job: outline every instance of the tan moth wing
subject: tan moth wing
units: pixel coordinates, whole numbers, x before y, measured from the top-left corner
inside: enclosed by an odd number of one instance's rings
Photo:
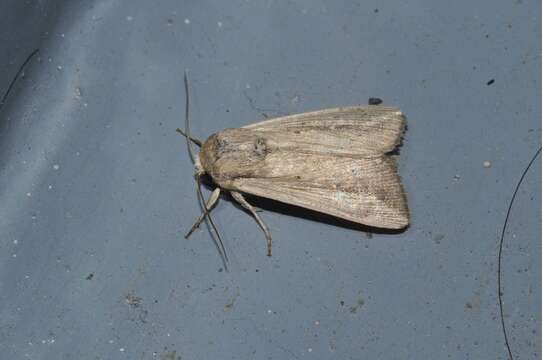
[[[400,184],[393,159],[384,156],[368,158],[351,159],[326,155],[281,154],[277,152],[274,156],[285,165],[279,168],[262,168],[263,172],[267,170],[266,177],[240,178],[232,180],[231,187],[243,192],[277,200],[286,203],[299,206],[370,226],[395,229],[407,226],[409,221],[404,192]],[[319,166],[306,165],[311,162]]]
[[[314,151],[323,153],[360,155],[383,154],[394,150],[399,143],[405,126],[405,117],[397,108],[380,106],[352,106],[328,109],[276,118],[244,126],[242,129],[248,129],[264,133],[278,143],[279,147],[286,147],[295,146],[310,152]]]
[[[202,164],[220,187],[268,198],[314,210],[358,223],[376,227],[398,229],[408,226],[409,218],[406,197],[397,172],[394,159],[387,154],[399,144],[405,125],[405,118],[398,109],[376,106],[336,108],[273,119],[249,125],[239,129],[228,129],[212,136],[201,151],[207,155],[202,158]]]

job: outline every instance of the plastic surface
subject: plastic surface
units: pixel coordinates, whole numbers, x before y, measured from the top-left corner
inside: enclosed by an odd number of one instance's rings
[[[138,1],[78,1],[26,3],[6,0],[1,12],[2,46],[11,50],[0,53],[0,89],[3,94],[27,55],[39,48],[17,80],[0,111],[0,352],[5,359],[363,359],[507,359],[497,301],[497,250],[506,210],[519,176],[542,141],[541,3],[533,1],[378,2],[328,1]],[[189,69],[193,136],[203,138],[226,127],[236,127],[273,116],[344,105],[365,104],[371,96],[402,109],[410,123],[400,153],[400,172],[408,194],[413,226],[401,234],[366,234],[354,229],[267,206],[261,214],[274,236],[273,257],[267,258],[263,234],[250,216],[223,197],[213,213],[232,263],[227,273],[205,227],[195,232],[189,241],[182,237],[199,214],[190,162],[184,139],[174,132],[184,121],[183,69]],[[503,253],[503,301],[511,348],[517,360],[542,354],[540,263],[540,202],[542,159],[533,164],[512,210]]]

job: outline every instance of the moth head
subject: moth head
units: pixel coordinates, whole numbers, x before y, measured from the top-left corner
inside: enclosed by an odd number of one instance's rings
[[[218,141],[218,136],[215,134],[213,134],[202,144],[200,152],[195,164],[196,168],[196,173],[199,169],[202,173],[212,174],[212,170],[216,161],[219,159],[217,154],[219,146]]]

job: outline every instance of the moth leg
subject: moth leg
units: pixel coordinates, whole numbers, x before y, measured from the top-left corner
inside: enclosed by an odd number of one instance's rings
[[[231,191],[231,195],[237,202],[251,213],[263,231],[265,235],[267,242],[267,251],[268,251],[267,255],[271,257],[272,242],[272,238],[270,234],[269,230],[267,226],[259,216],[256,209],[248,203],[241,193],[233,191]]]
[[[186,239],[191,235],[196,228],[198,228],[205,218],[209,213],[218,200],[219,198],[220,192],[220,188],[217,187],[212,193],[209,198],[206,204],[205,203],[205,208],[204,210],[188,232],[185,236]]]

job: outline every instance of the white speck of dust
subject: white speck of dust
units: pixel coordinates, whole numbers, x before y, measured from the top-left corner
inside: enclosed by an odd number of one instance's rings
[[[133,17],[129,15],[130,16],[126,16],[126,20],[128,21],[132,21],[133,19]]]
[[[55,170],[59,170],[60,166],[58,164],[54,164],[56,165],[53,165],[53,169]]]
[[[189,25],[191,21],[189,20],[191,19],[186,18],[184,21],[185,24],[188,25]]]
[[[65,36],[65,34],[62,33],[61,36],[63,39]]]
[[[219,21],[218,20],[217,25],[218,27],[222,27],[223,23]]]
[[[57,70],[60,70],[58,71],[62,70],[62,66],[58,65],[57,68]]]
[[[307,350],[310,354],[313,350],[312,348],[308,348]]]
[[[267,311],[268,314],[271,314],[272,312],[271,308],[270,310],[269,308]]]
[[[317,320],[313,323],[317,326],[320,325],[320,321],[318,320]]]
[[[112,339],[108,341],[110,342],[108,343],[113,344],[114,342],[114,340]]]
[[[483,167],[486,168],[490,168],[491,166],[491,162],[487,160],[483,162]]]
[[[51,185],[50,185],[48,186],[48,190],[50,190],[54,187]]]
[[[124,352],[126,350],[124,348],[120,348],[119,350],[120,352]]]
[[[32,196],[31,192],[27,192],[26,195],[27,197],[31,197]]]
[[[12,257],[15,258],[17,257],[17,254],[13,254]]]
[[[18,240],[16,238],[14,241],[13,239],[13,244],[17,245],[18,244]]]

